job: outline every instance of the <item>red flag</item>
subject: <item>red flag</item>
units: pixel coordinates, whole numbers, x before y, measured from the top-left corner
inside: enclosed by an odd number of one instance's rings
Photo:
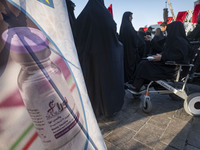
[[[148,28],[147,27],[143,27],[143,28],[145,32]]]
[[[173,19],[173,17],[168,17],[168,21],[167,24],[171,23],[171,22]]]
[[[184,21],[187,14],[187,11],[181,11],[183,12],[178,12],[178,14],[176,20],[177,21],[185,22]]]
[[[112,4],[111,3],[109,7],[108,8],[108,9],[112,16],[113,17]]]
[[[197,18],[198,14],[200,11],[200,4],[196,5],[194,10],[192,19],[192,23],[197,23]]]

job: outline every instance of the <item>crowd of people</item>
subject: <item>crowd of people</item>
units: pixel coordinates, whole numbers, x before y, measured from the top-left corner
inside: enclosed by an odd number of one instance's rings
[[[143,84],[153,80],[173,78],[174,75],[177,69],[175,66],[165,65],[165,61],[174,61],[178,63],[189,63],[192,54],[189,41],[186,35],[183,23],[178,21],[175,21],[169,24],[163,22],[155,31],[154,37],[152,34],[152,27],[149,27],[146,33],[142,27],[137,33],[132,24],[132,18],[133,20],[132,12],[127,11],[123,15],[119,33],[117,33],[115,21],[107,9],[104,4],[104,0],[89,0],[87,4],[81,13],[75,20],[72,27],[75,43],[87,89],[90,100],[96,117],[111,117],[121,110],[124,101],[125,89],[125,85],[129,85],[128,88],[135,91],[139,91]],[[153,59],[145,59],[149,56],[153,56]]]

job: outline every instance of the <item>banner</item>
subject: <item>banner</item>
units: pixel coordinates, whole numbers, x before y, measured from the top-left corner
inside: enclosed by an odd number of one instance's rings
[[[197,23],[197,18],[200,11],[200,4],[197,4],[194,9],[192,19],[192,23]]]
[[[32,150],[41,149],[84,150],[106,149],[105,144],[93,112],[88,96],[74,43],[66,6],[65,0],[4,0],[0,2],[1,16],[0,32],[1,36],[0,45],[0,82],[1,86],[0,95],[0,149],[21,150],[27,149]]]
[[[177,21],[181,21],[183,23],[185,20],[185,18],[188,12],[186,11],[181,11],[183,12],[178,12],[178,14],[176,20]]]

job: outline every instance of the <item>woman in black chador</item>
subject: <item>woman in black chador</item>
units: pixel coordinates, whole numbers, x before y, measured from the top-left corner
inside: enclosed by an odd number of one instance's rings
[[[123,44],[124,46],[124,70],[125,82],[130,82],[128,81],[132,80],[133,74],[135,70],[137,62],[139,61],[138,46],[138,38],[137,33],[134,28],[131,22],[132,18],[132,13],[130,12],[125,12],[123,15],[121,26],[120,28],[119,39]]]
[[[140,58],[141,58],[145,57],[146,45],[146,43],[145,38],[146,34],[143,28],[139,28],[138,33],[137,33],[139,38],[138,43],[138,51]]]
[[[157,28],[155,32],[155,34],[152,40],[151,44],[152,50],[151,54],[154,55],[158,54],[156,53],[161,53],[164,47],[165,42],[166,38],[163,34],[163,33],[160,28]]]
[[[167,26],[167,33],[168,33],[163,51],[159,54],[152,56],[155,58],[151,61],[147,60],[141,61],[137,68],[135,73],[134,76],[134,81],[132,86],[129,87],[133,90],[138,91],[139,91],[141,87],[145,81],[153,81],[163,79],[172,79],[176,71],[176,67],[172,65],[165,65],[166,60],[167,61],[174,61],[178,63],[189,63],[191,56],[191,52],[189,42],[186,37],[185,31],[184,27],[182,23],[178,21],[174,21],[176,22],[173,22]],[[151,40],[151,38],[147,36],[147,40]]]
[[[111,116],[120,110],[123,104],[124,100],[124,88],[123,57],[123,46],[119,42],[117,37],[116,28],[116,24],[113,19],[110,13],[105,6],[103,0],[89,0],[87,4],[81,13],[76,20],[74,26],[74,36],[78,54],[83,73],[91,103],[96,116],[105,115],[103,116],[109,117]]]

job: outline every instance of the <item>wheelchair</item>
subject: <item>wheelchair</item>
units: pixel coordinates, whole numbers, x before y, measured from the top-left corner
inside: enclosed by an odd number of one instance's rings
[[[200,90],[192,91],[188,91],[188,87],[189,85],[193,85],[192,80],[197,77],[200,77],[199,73],[195,72],[200,62],[200,50],[196,49],[193,59],[192,59],[190,64],[178,64],[172,61],[170,61],[166,62],[166,65],[175,65],[179,68],[178,69],[175,81],[167,80],[163,80],[151,81],[146,85],[144,85],[145,89],[139,92],[132,91],[131,89],[127,89],[133,96],[138,98],[142,95],[144,96],[141,100],[141,104],[142,110],[146,113],[147,113],[151,112],[153,107],[151,101],[151,99],[149,95],[150,93],[167,94],[172,98],[176,98],[183,99],[184,101],[184,108],[185,112],[192,116],[200,116]],[[184,67],[188,67],[187,71],[183,77],[181,74],[182,72]],[[200,42],[191,42],[192,45],[200,44]],[[194,84],[200,88],[200,84],[198,85]],[[160,87],[161,88],[156,88],[156,87]]]

